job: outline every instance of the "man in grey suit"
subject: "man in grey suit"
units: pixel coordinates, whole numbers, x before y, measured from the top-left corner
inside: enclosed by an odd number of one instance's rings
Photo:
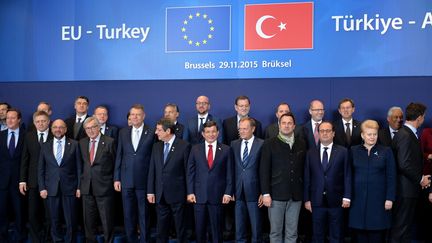
[[[265,141],[254,136],[253,134],[256,124],[254,119],[247,117],[240,119],[239,126],[239,132],[240,138],[231,142],[231,150],[234,161],[235,189],[234,188],[235,207],[236,242],[247,242],[247,226],[248,218],[251,225],[252,239],[252,243],[257,243],[262,241],[262,224],[260,208],[263,204],[260,187],[259,172],[259,165],[261,154],[261,148],[264,142]]]
[[[83,212],[86,241],[96,243],[97,225],[98,220],[96,216],[99,215],[103,230],[105,242],[113,242],[114,224],[114,219],[113,215],[114,211],[113,205],[114,197],[113,178],[115,158],[115,143],[113,138],[101,134],[99,122],[95,116],[85,119],[83,126],[88,137],[84,138],[79,141],[83,164],[83,171],[81,177],[81,184],[80,186],[83,204]]]

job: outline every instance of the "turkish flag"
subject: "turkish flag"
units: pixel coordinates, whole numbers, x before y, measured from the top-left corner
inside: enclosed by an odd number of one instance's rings
[[[313,2],[302,2],[298,3],[257,4],[245,5],[245,50],[278,50],[301,49],[313,49]]]

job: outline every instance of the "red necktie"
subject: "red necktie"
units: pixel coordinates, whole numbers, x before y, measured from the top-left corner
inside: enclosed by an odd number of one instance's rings
[[[213,152],[212,145],[208,145],[209,149],[208,150],[208,155],[207,160],[208,158],[208,164],[209,168],[211,168],[213,164]]]
[[[95,147],[96,140],[91,140],[90,156],[90,164],[92,165],[94,161]]]
[[[319,140],[319,136],[318,129],[319,123],[315,123],[314,136],[316,146],[317,145]]]

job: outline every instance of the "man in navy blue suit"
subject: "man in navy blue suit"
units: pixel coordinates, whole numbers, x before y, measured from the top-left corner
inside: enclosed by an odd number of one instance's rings
[[[184,140],[188,141],[192,145],[204,142],[204,139],[202,135],[203,125],[205,123],[208,121],[215,121],[219,132],[219,136],[217,141],[221,143],[222,141],[222,124],[220,119],[210,114],[209,113],[210,105],[210,101],[208,97],[204,96],[199,96],[196,100],[196,104],[197,116],[194,117],[188,120],[184,132]]]
[[[53,122],[51,130],[54,136],[53,140],[48,141],[41,146],[41,149],[38,168],[38,180],[40,195],[43,199],[47,199],[51,222],[51,237],[54,242],[63,241],[63,236],[61,232],[61,223],[60,210],[63,209],[63,215],[66,225],[66,235],[63,242],[75,242],[75,234],[77,222],[76,199],[80,197],[80,192],[79,188],[82,163],[79,150],[78,142],[65,136],[67,127],[63,120],[58,119]]]
[[[322,122],[318,127],[320,143],[319,147],[314,147],[308,150],[306,157],[304,172],[304,194],[305,208],[312,213],[313,238],[313,242],[325,242],[326,236],[326,230],[328,227],[330,242],[343,242],[343,208],[347,208],[350,206],[351,190],[351,171],[348,159],[348,153],[346,148],[342,146],[334,144],[333,140],[335,133],[332,123],[328,122]]]
[[[207,242],[206,235],[207,224],[210,223],[212,238],[211,243],[222,243],[223,233],[223,204],[228,204],[232,199],[233,192],[232,177],[232,168],[230,147],[221,143],[217,142],[219,132],[215,121],[208,121],[203,126],[203,130],[202,134],[206,142],[192,146],[188,161],[187,188],[187,199],[189,203],[194,203],[196,231],[196,239],[197,243],[202,243]]]
[[[150,163],[151,152],[154,141],[154,132],[152,128],[144,123],[145,115],[144,107],[139,104],[132,106],[130,110],[130,116],[132,126],[121,129],[119,134],[114,176],[114,187],[116,191],[122,192],[124,216],[124,222],[126,234],[128,242],[149,242],[148,216],[149,216],[147,201],[147,188],[148,174]],[[140,234],[138,239],[138,231],[137,226],[139,222],[140,228]]]
[[[13,239],[19,241],[23,239],[23,232],[24,226],[22,218],[21,205],[22,203],[18,188],[19,180],[21,158],[23,147],[23,143],[25,135],[24,130],[20,127],[21,118],[21,114],[19,110],[13,108],[9,108],[6,113],[6,123],[7,129],[0,132],[0,242],[8,242],[8,228],[9,224],[8,219],[8,211],[12,209],[14,214],[15,219],[16,233],[13,237]]]
[[[231,142],[231,146],[232,156],[234,160],[235,180],[235,188],[234,192],[235,200],[235,214],[236,236],[236,242],[240,243],[242,242],[247,243],[247,226],[248,218],[251,225],[252,239],[252,243],[258,243],[262,241],[261,216],[260,207],[263,205],[259,178],[259,163],[261,155],[261,148],[264,142],[263,140],[254,136],[254,132],[256,124],[254,119],[247,117],[240,119],[239,126],[239,132],[240,138]]]
[[[157,203],[157,243],[168,243],[171,217],[174,219],[177,236],[177,242],[182,243],[187,243],[184,219],[184,210],[186,202],[186,171],[188,158],[190,150],[190,144],[179,138],[175,134],[175,125],[169,118],[163,118],[157,124],[155,132],[160,141],[153,145],[148,181],[147,194],[147,198],[150,203]]]
[[[100,133],[104,135],[113,138],[117,143],[118,133],[118,128],[115,126],[111,125],[107,123],[109,116],[108,108],[106,106],[100,105],[96,107],[94,111],[94,115],[97,119],[99,124],[100,124]]]

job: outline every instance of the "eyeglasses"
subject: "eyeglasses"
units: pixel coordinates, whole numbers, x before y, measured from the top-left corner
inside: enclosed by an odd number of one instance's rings
[[[311,109],[311,111],[316,112],[323,112],[326,110],[324,109]]]
[[[87,127],[85,129],[86,131],[95,130],[97,130],[99,126],[97,125],[93,125],[95,126]]]
[[[196,105],[200,105],[204,106],[210,104],[207,102],[196,102]]]

